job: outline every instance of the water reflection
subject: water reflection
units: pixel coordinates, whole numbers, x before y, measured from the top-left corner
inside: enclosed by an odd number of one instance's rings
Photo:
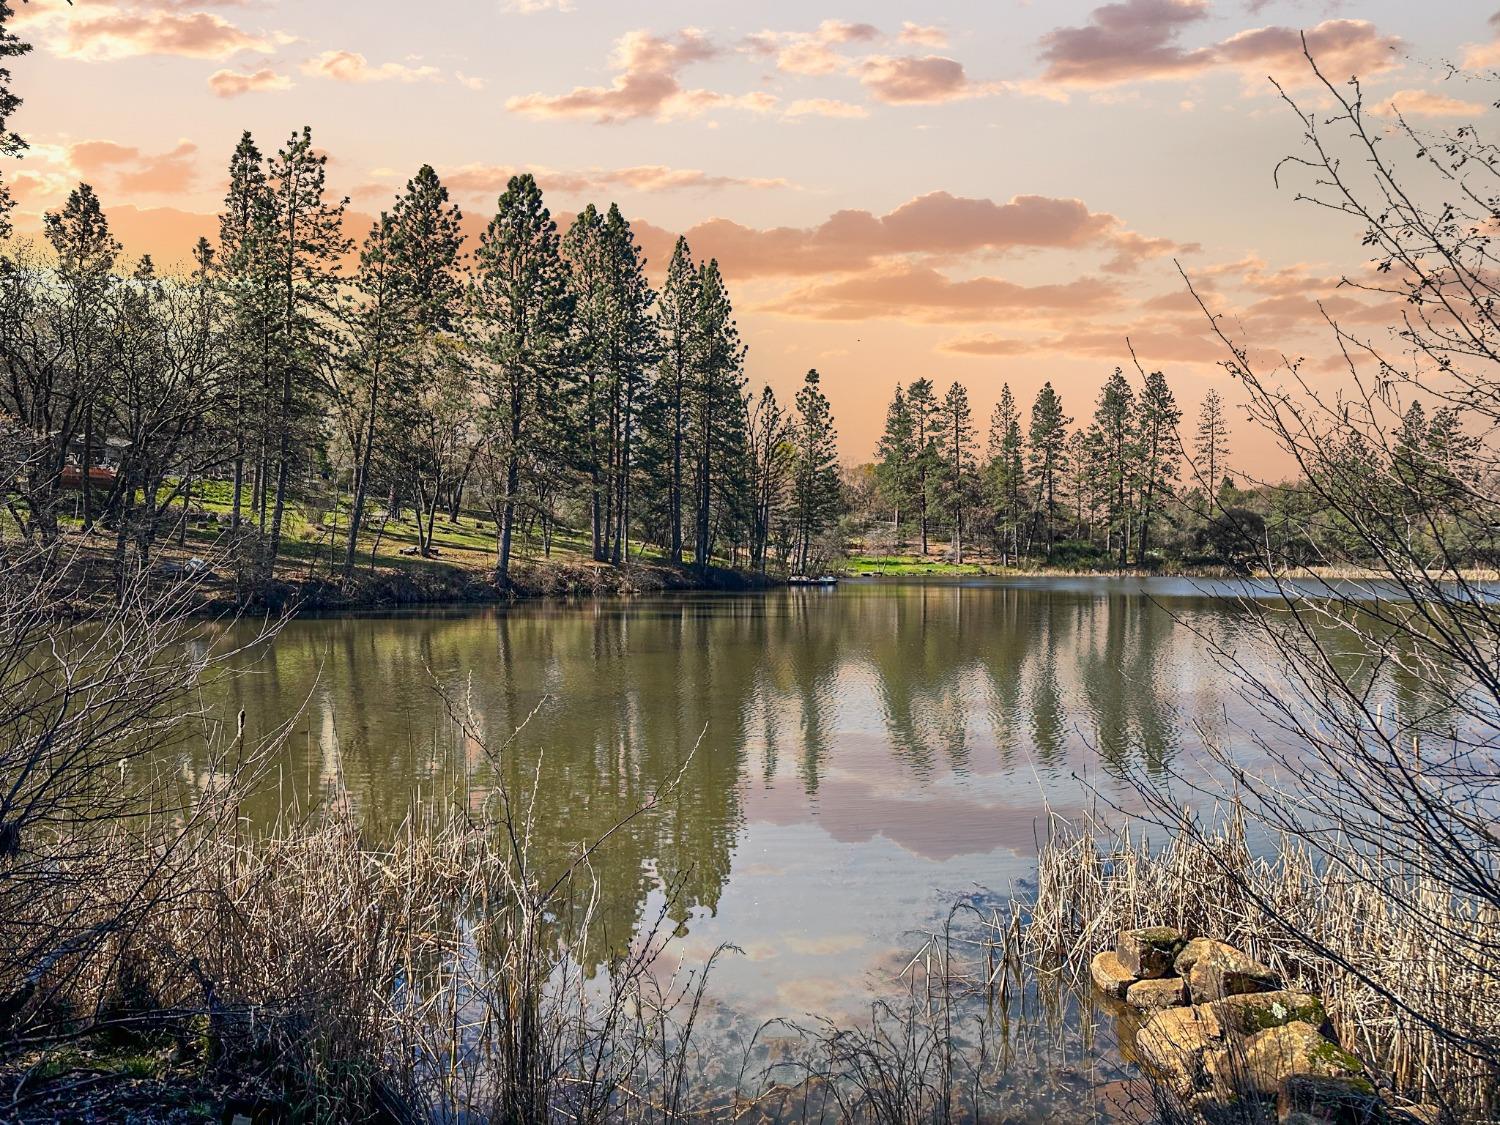
[[[673,889],[668,916],[699,943],[733,940],[748,953],[729,974],[742,993],[772,1000],[810,979],[835,982],[879,963],[903,932],[943,909],[945,895],[978,885],[1002,888],[1029,874],[1036,829],[1046,807],[1068,813],[1090,800],[1089,786],[1123,798],[1114,776],[1135,765],[1155,769],[1200,751],[1199,729],[1221,735],[1249,717],[1210,669],[1209,636],[1232,645],[1240,618],[1232,604],[1181,588],[1098,583],[849,584],[837,591],[791,590],[765,594],[524,605],[504,610],[295,620],[212,704],[227,717],[243,707],[252,738],[304,707],[270,782],[246,814],[265,823],[291,804],[306,810],[338,788],[349,793],[373,831],[389,830],[416,800],[458,807],[481,800],[502,779],[513,793],[536,793],[535,858],[550,872],[682,774],[672,798],[619,831],[591,865],[599,881],[598,916],[611,935],[625,936]],[[487,750],[460,736],[446,714],[451,704],[471,707]]]

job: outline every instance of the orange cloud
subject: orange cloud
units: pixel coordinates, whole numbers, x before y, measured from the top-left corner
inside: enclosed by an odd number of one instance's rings
[[[986,333],[952,339],[938,345],[940,353],[980,358],[1002,358],[1023,356],[1067,354],[1087,358],[1102,358],[1118,362],[1126,359],[1132,349],[1143,362],[1170,362],[1213,363],[1228,357],[1222,343],[1210,333],[1207,318],[1200,317],[1166,321],[1149,321],[1083,327],[1048,337],[1015,338]]]
[[[708,191],[739,188],[761,190],[793,188],[792,182],[779,178],[751,178],[716,175],[697,169],[676,168],[660,165],[642,165],[614,169],[594,168],[571,171],[562,171],[535,166],[470,164],[440,172],[443,184],[457,196],[491,198],[503,191],[511,177],[522,172],[532,172],[545,191],[576,195],[620,189],[644,193],[684,191]],[[363,196],[388,193],[391,187],[381,184],[369,184],[355,189],[355,194]]]
[[[1100,248],[1114,252],[1116,271],[1124,255],[1140,260],[1176,249],[1184,252],[1195,248],[1147,238],[1126,230],[1115,215],[1091,211],[1083,201],[1025,194],[1004,202],[955,196],[946,192],[935,192],[914,198],[882,216],[863,210],[841,210],[816,227],[756,229],[720,217],[696,225],[685,232],[696,253],[718,257],[733,277],[796,276],[865,270],[885,259],[906,254],[948,259],[971,254],[1000,253],[1022,248]]]
[[[107,174],[119,190],[135,194],[174,194],[188,190],[195,177],[198,145],[185,141],[167,153],[145,154],[140,149],[105,140],[89,140],[70,145],[67,160],[82,178],[96,182]]]
[[[1487,43],[1466,46],[1463,58],[1464,68],[1475,69],[1491,69],[1500,67],[1500,12],[1490,16],[1488,21],[1491,27],[1496,33],[1496,38]]]
[[[995,92],[995,87],[973,83],[967,76],[963,65],[956,60],[942,56],[891,56],[871,55],[860,62],[856,72],[860,81],[877,100],[890,104],[932,104],[969,98]]]
[[[900,261],[849,278],[805,285],[762,307],[770,311],[797,318],[830,321],[860,321],[879,318],[932,323],[980,322],[1005,317],[1048,316],[1060,313],[1087,314],[1115,307],[1120,303],[1120,291],[1114,285],[1089,276],[1058,284],[1025,285],[989,276],[954,280],[931,268]]]
[[[1473,117],[1483,113],[1487,107],[1482,103],[1462,100],[1448,95],[1426,90],[1403,90],[1392,94],[1386,103],[1389,107],[1406,116],[1419,117]]]
[[[898,37],[902,43],[938,48],[946,47],[948,43],[947,33],[941,27],[920,25],[906,20]]]
[[[1245,30],[1203,47],[1185,48],[1178,41],[1183,32],[1209,16],[1208,0],[1122,0],[1093,9],[1087,25],[1057,28],[1041,38],[1044,81],[1065,85],[1094,87],[1126,82],[1191,77],[1219,67],[1257,75],[1276,69],[1300,70],[1304,66],[1302,33],[1291,27],[1271,26]],[[1334,74],[1373,74],[1395,66],[1394,49],[1402,45],[1399,37],[1381,34],[1369,20],[1328,19],[1305,32],[1307,47],[1323,68]]]
[[[304,62],[301,67],[303,74],[351,83],[364,83],[384,81],[397,81],[409,83],[440,78],[440,72],[432,66],[411,67],[393,61],[373,66],[363,54],[346,50],[328,50]]]
[[[269,68],[261,68],[248,73],[225,69],[214,72],[208,80],[209,87],[215,95],[226,98],[235,97],[252,92],[290,89],[293,84],[290,79]]]
[[[978,335],[956,338],[945,342],[939,346],[939,351],[951,354],[979,357],[1004,357],[1033,354],[1040,348],[1041,342],[1033,340],[1001,337],[991,333],[986,333]]]
[[[28,5],[20,7],[13,24],[36,36],[52,54],[81,61],[98,62],[148,55],[173,55],[194,58],[221,60],[243,51],[268,53],[287,40],[283,35],[250,32],[212,12],[187,10],[175,4],[116,3],[111,0],[81,0],[76,7]]]
[[[881,35],[874,25],[829,19],[824,21],[811,33],[765,31],[746,37],[745,44],[752,52],[775,56],[777,69],[786,73],[809,76],[821,76],[843,70],[849,63],[833,49],[849,43],[874,41]]]
[[[702,31],[688,27],[669,37],[640,30],[628,32],[617,43],[610,63],[617,72],[608,87],[578,87],[562,95],[531,94],[510,98],[505,105],[509,111],[537,117],[578,117],[606,124],[641,118],[667,119],[697,115],[716,107],[734,107],[763,112],[775,106],[775,97],[760,92],[736,96],[707,90],[683,88],[678,74],[689,65],[714,58],[721,52]]]

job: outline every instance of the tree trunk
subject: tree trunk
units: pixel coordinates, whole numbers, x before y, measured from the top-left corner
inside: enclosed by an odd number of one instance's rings
[[[519,476],[517,459],[513,451],[507,454],[506,485],[499,536],[499,546],[497,568],[497,579],[502,583],[508,582],[512,545],[515,508],[514,498],[518,486]]]

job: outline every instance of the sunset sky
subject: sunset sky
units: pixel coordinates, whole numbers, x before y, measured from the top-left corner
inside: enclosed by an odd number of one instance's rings
[[[1189,306],[1173,258],[1196,279],[1245,342],[1305,357],[1317,379],[1340,379],[1315,301],[1377,333],[1386,313],[1333,288],[1340,274],[1362,268],[1358,230],[1296,202],[1271,179],[1277,159],[1296,148],[1299,126],[1266,77],[1311,98],[1297,32],[1303,30],[1330,76],[1362,75],[1370,108],[1386,113],[1393,99],[1416,125],[1438,128],[1492,117],[1493,87],[1447,74],[1442,62],[1500,65],[1500,20],[1486,4],[1267,0],[995,0],[925,3],[494,0],[35,0],[18,12],[15,29],[37,49],[12,67],[25,105],[12,123],[32,145],[20,168],[9,170],[27,230],[81,178],[96,186],[127,249],[179,262],[198,233],[212,234],[227,158],[242,128],[271,151],[305,122],[329,157],[332,187],[350,197],[360,231],[423,161],[435,165],[477,231],[512,171],[534,170],[561,224],[587,202],[619,201],[656,267],[679,231],[725,266],[749,349],[749,378],[788,392],[810,365],[823,372],[850,462],[869,458],[893,384],[921,376],[967,383],[981,423],[1007,378],[1027,406],[1044,378],[1060,387],[1069,414],[1085,416],[1102,377],[1128,360],[1127,335],[1146,364],[1164,369],[1190,414],[1209,385],[1235,399],[1203,316]],[[1267,464],[1265,443],[1244,433],[1234,458]]]

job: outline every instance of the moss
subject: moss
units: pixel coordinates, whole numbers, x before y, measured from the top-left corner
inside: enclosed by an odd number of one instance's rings
[[[1314,997],[1301,1002],[1288,1005],[1278,998],[1267,1003],[1245,1003],[1237,1005],[1242,1011],[1241,1024],[1246,1033],[1271,1029],[1295,1022],[1303,1022],[1319,1028],[1326,1020],[1326,1014],[1321,1002]]]
[[[1330,1040],[1325,1039],[1310,1050],[1310,1057],[1315,1061],[1326,1066],[1331,1070],[1343,1072],[1348,1075],[1349,1085],[1363,1093],[1374,1093],[1374,1086],[1362,1077],[1354,1077],[1362,1072],[1364,1066],[1357,1057]]]
[[[1141,941],[1154,948],[1176,951],[1185,944],[1185,940],[1179,931],[1169,927],[1160,926],[1140,929],[1135,931]]]

